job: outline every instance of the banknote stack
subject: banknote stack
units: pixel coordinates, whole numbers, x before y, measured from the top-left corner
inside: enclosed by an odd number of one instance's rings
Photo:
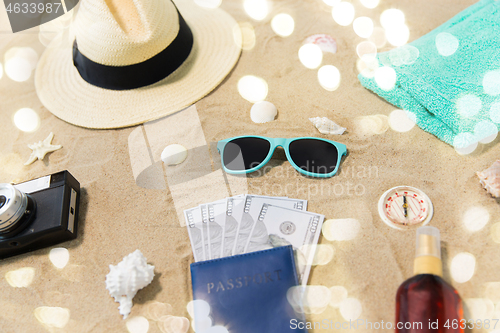
[[[193,252],[195,261],[203,261],[263,250],[286,245],[292,245],[295,251],[298,272],[301,283],[306,285],[316,246],[324,219],[324,215],[307,212],[307,200],[254,195],[240,195],[201,205],[184,211],[184,215]]]

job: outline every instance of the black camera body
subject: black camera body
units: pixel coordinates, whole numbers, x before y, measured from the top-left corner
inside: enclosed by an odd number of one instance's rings
[[[5,258],[50,246],[76,238],[78,229],[78,218],[80,194],[80,184],[67,170],[26,182],[14,185],[0,184],[0,260]]]

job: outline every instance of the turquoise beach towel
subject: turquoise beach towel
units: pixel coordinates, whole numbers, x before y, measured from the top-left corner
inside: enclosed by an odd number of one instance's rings
[[[458,148],[462,148],[497,133],[500,122],[500,1],[490,0],[481,0],[426,35],[402,47],[377,55],[378,68],[375,72],[375,77],[365,77],[361,73],[358,77],[362,85],[399,108],[405,110],[410,117],[414,119],[420,128],[433,134],[445,142]],[[385,86],[380,78],[383,72],[396,74],[396,86]]]

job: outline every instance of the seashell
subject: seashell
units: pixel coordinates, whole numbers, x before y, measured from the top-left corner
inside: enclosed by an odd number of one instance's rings
[[[148,265],[146,259],[140,251],[137,250],[128,255],[116,266],[110,265],[110,272],[106,276],[106,288],[115,300],[115,302],[120,302],[119,311],[122,316],[125,320],[130,313],[132,305],[132,300],[138,291],[151,283],[154,277],[154,266]]]
[[[324,34],[317,34],[310,36],[302,43],[305,44],[309,44],[309,43],[318,45],[323,52],[329,52],[335,54],[337,51],[337,44],[335,40],[335,39],[328,35]]]
[[[179,144],[173,144],[169,145],[162,151],[161,156],[162,161],[167,165],[177,165],[183,162],[187,157],[187,149],[183,146]]]
[[[500,197],[500,160],[497,160],[488,168],[480,172],[476,173],[480,180],[480,182],[483,186],[492,196],[497,198]]]
[[[261,101],[254,104],[251,109],[250,114],[251,120],[256,123],[264,123],[269,122],[274,120],[277,114],[277,109],[275,105],[269,102],[265,101]]]
[[[340,135],[344,133],[346,129],[340,126],[331,120],[326,117],[316,117],[314,118],[309,118],[309,119],[319,131],[320,133],[325,134],[336,134]]]

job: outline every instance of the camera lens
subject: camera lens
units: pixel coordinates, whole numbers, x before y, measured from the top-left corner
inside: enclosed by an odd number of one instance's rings
[[[28,199],[26,194],[18,190],[9,184],[0,184],[0,235],[3,234],[16,227],[16,226],[21,219],[25,213],[28,203]]]

